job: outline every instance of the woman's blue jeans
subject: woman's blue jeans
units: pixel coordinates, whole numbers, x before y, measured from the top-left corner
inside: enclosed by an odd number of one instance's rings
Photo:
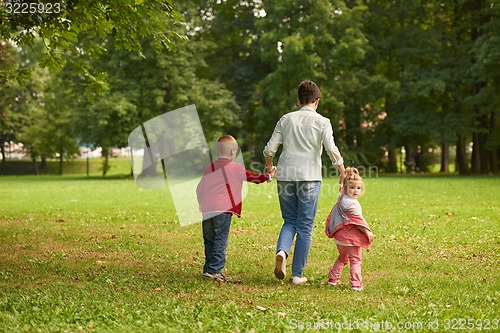
[[[277,252],[283,250],[288,256],[290,252],[294,238],[296,237],[292,265],[292,272],[293,276],[301,277],[303,270],[306,265],[311,244],[314,221],[317,209],[318,199],[321,185],[321,181],[278,181],[277,185],[280,205],[284,222],[278,239],[277,248]]]
[[[222,272],[226,262],[226,249],[228,245],[228,240],[230,229],[232,214],[228,213],[222,213],[211,218],[204,219],[202,223],[203,234],[205,249],[205,263],[203,269],[204,273],[217,274]]]

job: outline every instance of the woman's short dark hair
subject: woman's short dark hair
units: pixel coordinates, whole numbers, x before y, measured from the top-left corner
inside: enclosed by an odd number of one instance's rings
[[[320,90],[316,84],[312,81],[306,80],[307,81],[303,81],[299,84],[298,91],[298,99],[300,104],[303,105],[315,102],[316,100],[320,98]]]

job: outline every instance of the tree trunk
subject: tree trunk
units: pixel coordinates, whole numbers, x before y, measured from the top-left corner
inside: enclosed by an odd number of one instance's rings
[[[414,157],[415,169],[416,172],[425,172],[426,169],[428,164],[426,160],[426,156],[424,153],[425,150],[423,146],[418,146],[413,156]]]
[[[490,148],[489,153],[490,171],[493,173],[498,173],[498,155],[499,150],[498,145],[496,148],[497,143],[493,143]],[[496,112],[493,111],[490,116],[490,127],[489,125],[490,133],[490,140],[495,140],[493,139],[492,139],[494,134],[497,129],[496,128]]]
[[[6,169],[6,163],[5,148],[3,142],[0,142],[0,148],[2,159],[0,171],[0,174],[4,174]]]
[[[449,172],[449,144],[447,143],[442,143],[441,148],[441,165],[440,172],[447,173]]]
[[[102,150],[102,156],[104,157],[103,166],[103,172],[102,176],[105,177],[110,167],[109,166],[109,152],[107,147],[103,147]]]
[[[408,173],[408,174],[413,172],[415,164],[413,158],[413,151],[410,145],[405,145],[405,157],[404,164],[406,169],[406,173]]]
[[[35,173],[35,175],[39,176],[40,175],[40,171],[38,167],[36,159],[36,155],[32,154],[31,154],[33,166]]]
[[[397,156],[395,148],[391,147],[388,147],[388,167],[387,169],[388,173],[396,173],[398,172],[397,161]]]
[[[489,136],[487,129],[489,128],[489,119],[488,115],[482,115],[480,118],[480,128],[484,129],[484,132],[478,132],[479,145],[480,169],[480,174],[487,174],[490,172],[489,167],[489,157],[487,145],[488,140]]]
[[[456,170],[459,174],[464,175],[471,173],[468,166],[468,162],[466,153],[465,140],[463,137],[463,135],[459,135],[457,140],[456,149]]]
[[[489,165],[488,160],[488,155],[486,151],[486,144],[488,137],[488,130],[489,126],[487,114],[482,114],[481,108],[477,105],[473,105],[473,111],[476,115],[477,125],[476,129],[473,134],[472,170],[474,174],[487,174]],[[474,43],[481,37],[481,31],[479,27],[483,26],[487,21],[486,15],[481,12],[484,7],[484,1],[482,0],[471,1],[473,17],[477,23],[472,26],[471,33],[471,42]],[[480,93],[480,91],[486,87],[486,82],[482,81],[478,77],[472,86],[471,96],[474,96]],[[476,63],[475,57],[471,59],[472,64]]]
[[[488,138],[488,133],[485,132],[489,126],[488,117],[486,114],[478,118],[479,130],[473,133],[473,143],[472,164],[473,174],[489,174],[489,156],[488,151],[486,145]]]
[[[473,139],[473,143],[471,161],[471,170],[473,174],[480,174],[480,169],[481,161],[479,152],[480,150],[479,138],[479,134],[475,131],[472,135]]]
[[[59,157],[59,169],[58,173],[59,175],[63,175],[63,155],[62,150]]]
[[[46,170],[47,168],[47,161],[46,156],[41,156],[40,172],[41,170],[42,172]]]
[[[392,139],[388,144],[388,170],[386,170],[390,173],[398,173],[398,169],[397,152],[395,145],[396,145]],[[387,114],[387,118],[392,112],[392,101],[388,93],[385,97],[385,110]],[[386,133],[386,134],[389,138],[391,137],[391,133]]]

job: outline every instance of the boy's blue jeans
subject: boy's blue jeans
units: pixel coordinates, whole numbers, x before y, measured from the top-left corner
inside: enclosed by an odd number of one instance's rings
[[[292,264],[292,272],[293,276],[301,277],[302,273],[307,261],[312,239],[312,233],[317,207],[321,184],[321,181],[278,181],[277,185],[280,205],[282,214],[284,221],[278,240],[277,247],[277,252],[283,250],[288,256],[294,239],[296,234],[295,245]]]
[[[225,265],[226,261],[226,249],[228,245],[228,240],[232,215],[229,213],[222,213],[211,218],[204,219],[202,223],[203,234],[205,249],[205,263],[202,271],[205,273],[215,274],[222,273],[222,269]]]

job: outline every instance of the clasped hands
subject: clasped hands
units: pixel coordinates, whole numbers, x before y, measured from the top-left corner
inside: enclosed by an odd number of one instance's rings
[[[266,164],[265,172],[266,170],[266,173],[270,174],[273,179],[276,172],[277,169],[276,166],[272,165],[268,166]]]

